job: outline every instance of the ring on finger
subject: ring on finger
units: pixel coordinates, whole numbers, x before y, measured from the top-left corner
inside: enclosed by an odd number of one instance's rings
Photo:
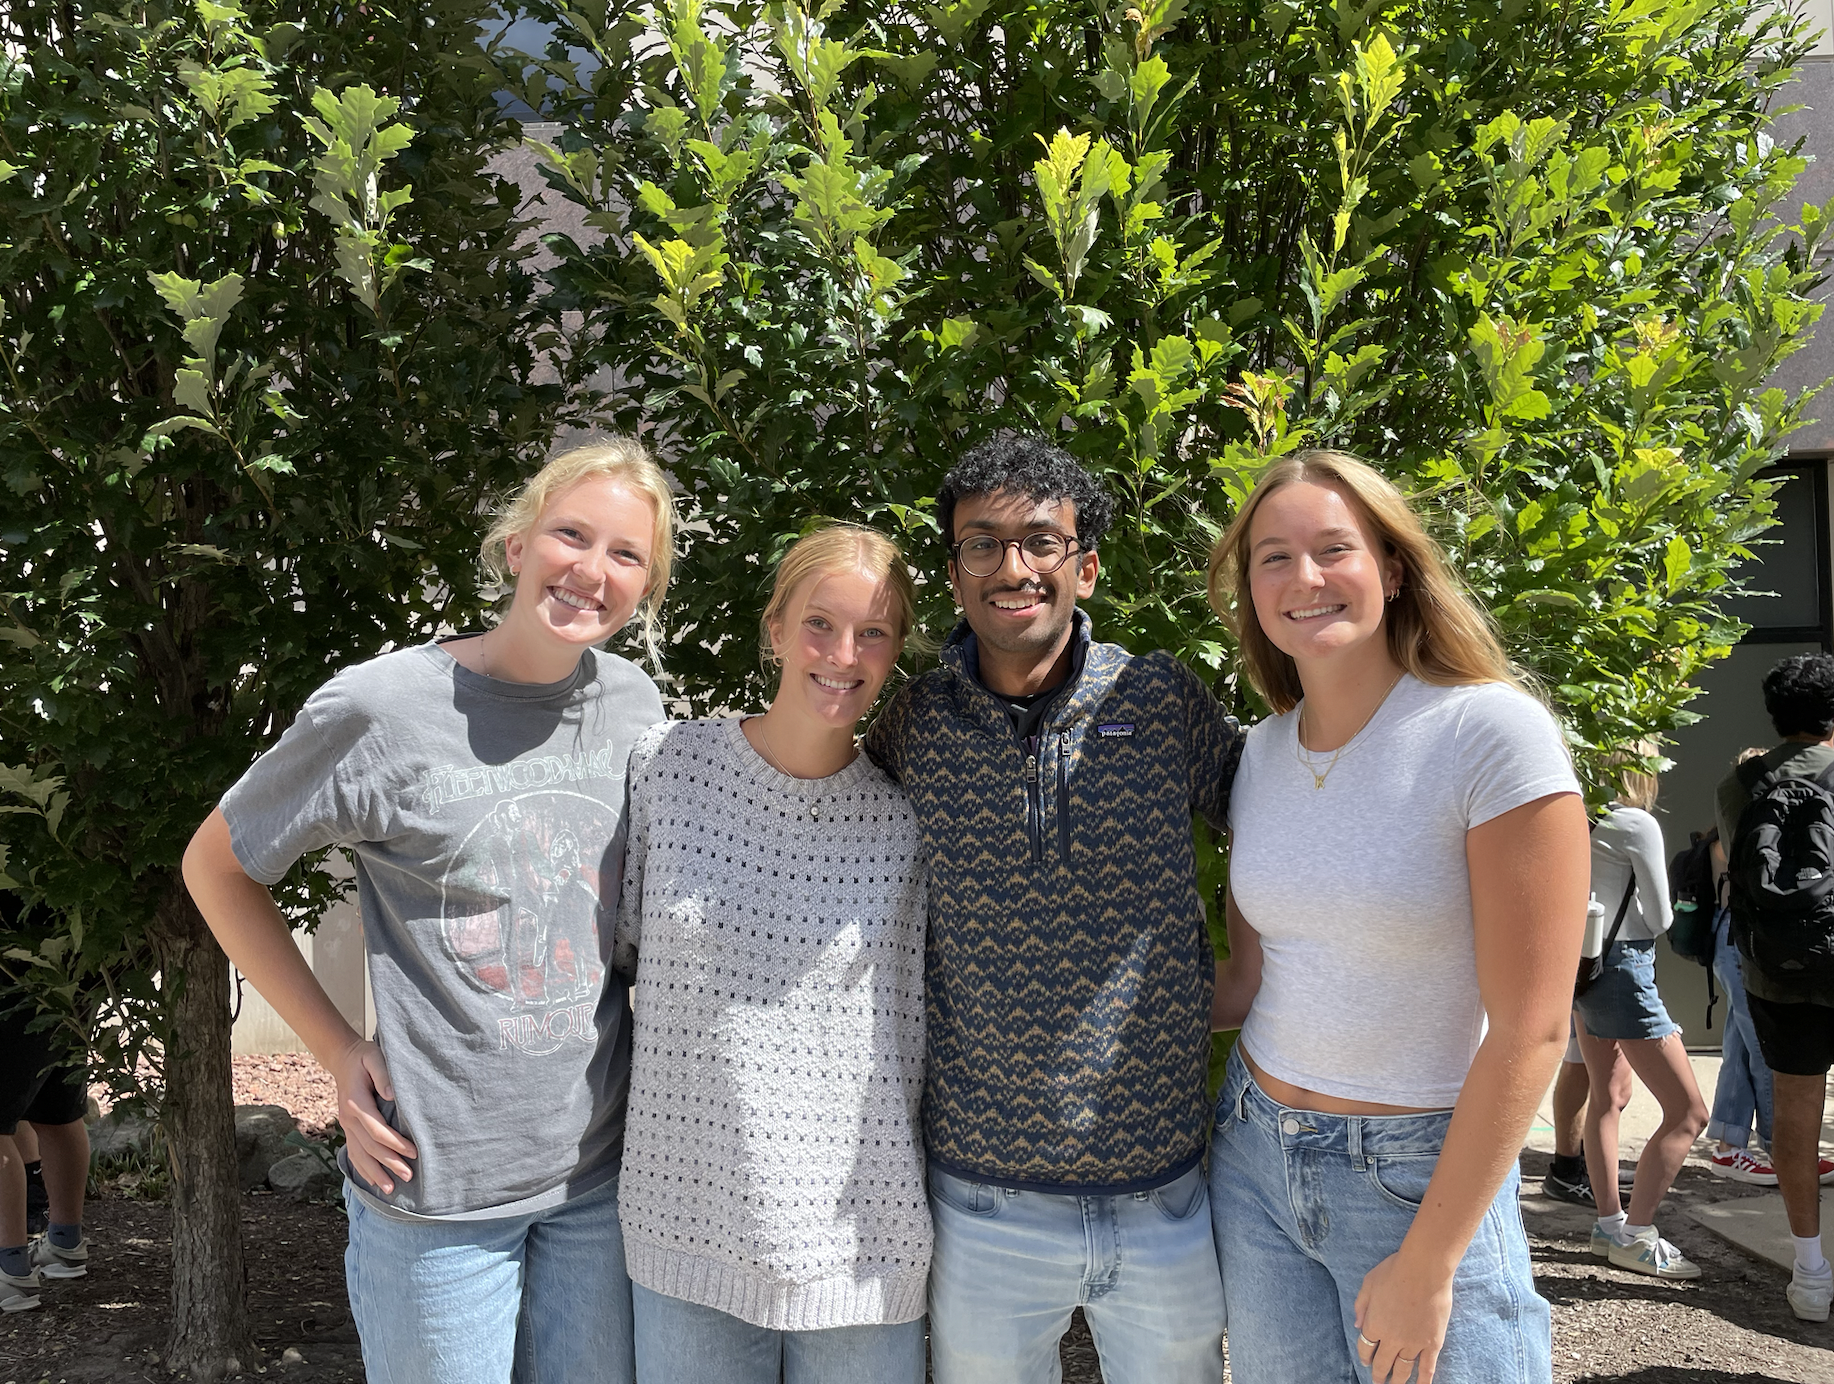
[[[1366,1347],[1369,1351],[1374,1352],[1378,1347],[1378,1343],[1370,1339],[1359,1330],[1357,1337],[1359,1347]]]

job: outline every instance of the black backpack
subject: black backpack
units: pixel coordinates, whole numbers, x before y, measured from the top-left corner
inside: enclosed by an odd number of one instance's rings
[[[1719,836],[1716,828],[1703,835],[1697,832],[1690,833],[1690,844],[1671,859],[1668,868],[1674,919],[1668,935],[1671,948],[1678,956],[1704,966],[1711,967],[1714,948],[1714,919],[1718,904],[1717,891],[1714,884],[1711,851]]]
[[[1834,765],[1813,778],[1781,775],[1755,757],[1737,768],[1738,779],[1751,796],[1736,827],[1729,859],[1733,939],[1741,954],[1767,975],[1783,979],[1834,980]]]

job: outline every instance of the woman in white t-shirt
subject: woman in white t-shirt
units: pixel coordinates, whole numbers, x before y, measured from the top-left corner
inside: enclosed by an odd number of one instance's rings
[[[1587,837],[1580,791],[1552,715],[1520,686],[1489,625],[1397,490],[1369,466],[1335,452],[1308,452],[1272,466],[1211,555],[1211,601],[1236,629],[1247,674],[1277,714],[1251,730],[1230,800],[1229,960],[1218,965],[1215,1027],[1242,1028],[1220,1099],[1212,1160],[1212,1209],[1228,1307],[1233,1373],[1258,1384],[1431,1380],[1436,1369],[1459,1384],[1528,1384],[1552,1377],[1548,1306],[1536,1293],[1517,1203],[1517,1152],[1565,1047],[1573,975],[1587,902]]]

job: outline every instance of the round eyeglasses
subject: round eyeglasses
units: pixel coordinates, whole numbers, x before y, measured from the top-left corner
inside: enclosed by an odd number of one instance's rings
[[[1045,575],[1056,572],[1079,546],[1077,541],[1052,532],[1036,532],[1019,539],[1000,539],[991,535],[974,535],[959,541],[952,550],[953,557],[965,573],[977,579],[994,575],[1004,563],[1007,547],[1017,548],[1023,564],[1036,574]]]

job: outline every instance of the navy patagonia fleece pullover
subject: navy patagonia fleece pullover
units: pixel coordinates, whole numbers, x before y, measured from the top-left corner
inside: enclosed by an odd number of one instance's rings
[[[1022,1190],[1091,1195],[1148,1190],[1179,1177],[1202,1158],[1210,1111],[1206,1087],[1213,963],[1195,872],[1192,812],[1221,828],[1245,737],[1195,673],[1167,652],[1135,656],[1118,646],[1092,642],[1090,618],[1078,610],[1072,676],[1054,698],[1037,738],[1021,743],[1004,704],[980,682],[976,641],[964,621],[947,639],[940,665],[896,694],[866,736],[866,751],[903,786],[922,829],[931,871],[926,986],[928,1037],[923,1126],[928,1158],[956,1176]]]

